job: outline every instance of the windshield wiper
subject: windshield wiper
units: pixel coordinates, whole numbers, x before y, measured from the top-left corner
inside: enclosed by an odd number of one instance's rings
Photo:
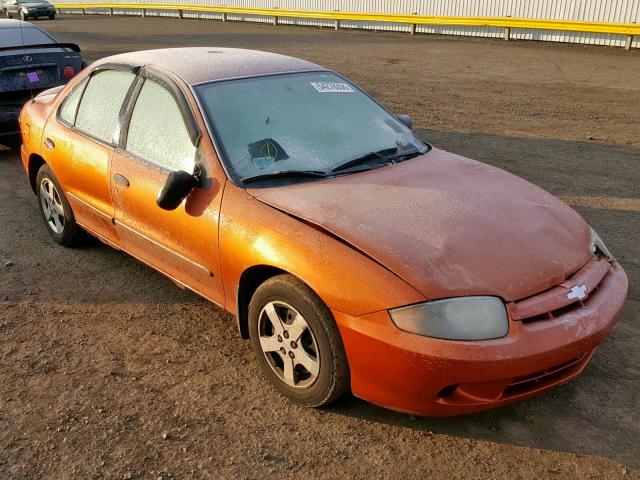
[[[380,158],[385,161],[389,159],[389,155],[396,153],[399,149],[396,147],[392,147],[373,152],[371,152],[349,161],[332,169],[333,173],[345,170],[357,165],[368,162],[372,160]]]
[[[388,157],[387,158],[392,161],[396,161],[401,160],[401,161],[410,159],[424,154],[427,151],[421,152],[420,150],[416,149],[407,152],[407,151],[402,152]]]
[[[256,182],[263,180],[276,179],[282,178],[297,177],[327,177],[326,173],[322,171],[306,170],[282,170],[280,171],[271,172],[252,176],[246,177],[240,180],[245,184]]]

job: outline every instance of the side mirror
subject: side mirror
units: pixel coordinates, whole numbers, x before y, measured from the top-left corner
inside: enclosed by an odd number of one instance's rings
[[[156,202],[159,207],[165,210],[175,210],[194,188],[199,185],[199,181],[195,176],[184,171],[175,171],[170,173],[163,188],[159,193]]]
[[[397,117],[399,121],[406,125],[409,129],[412,129],[413,122],[411,116],[407,115],[400,115]]]

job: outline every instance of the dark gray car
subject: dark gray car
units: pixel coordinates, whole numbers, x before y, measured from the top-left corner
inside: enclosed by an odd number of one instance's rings
[[[67,43],[59,43],[45,31],[30,23],[19,20],[0,19],[0,144],[12,143],[18,133],[18,116],[22,107],[27,100],[41,91],[64,84],[85,66],[78,45]]]
[[[54,19],[56,14],[56,9],[52,4],[46,1],[20,0],[5,0],[2,4],[3,13],[6,18],[19,18],[23,20],[30,18],[46,17],[50,19]]]

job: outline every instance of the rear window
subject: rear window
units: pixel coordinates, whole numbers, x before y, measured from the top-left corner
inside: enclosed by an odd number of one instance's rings
[[[59,115],[61,119],[71,126],[75,125],[76,115],[78,107],[82,94],[87,83],[87,80],[85,79],[68,95],[63,104],[60,110],[60,114]]]
[[[57,43],[54,39],[41,30],[33,27],[13,28],[14,27],[0,29],[0,48],[27,45],[48,44]]]

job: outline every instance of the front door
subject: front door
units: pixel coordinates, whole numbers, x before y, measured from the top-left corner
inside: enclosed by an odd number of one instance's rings
[[[133,103],[129,122],[123,126],[126,130],[122,137],[121,147],[112,154],[111,169],[111,185],[115,211],[116,227],[123,239],[125,248],[128,252],[174,279],[221,305],[224,301],[218,258],[218,218],[224,180],[216,166],[207,162],[210,145],[194,144],[184,120],[184,108],[175,97],[181,93],[175,89],[169,90],[165,83],[146,77]],[[201,170],[202,187],[194,189],[183,203],[174,211],[166,211],[157,206],[156,200],[170,172],[180,170],[193,173],[195,169]]]

